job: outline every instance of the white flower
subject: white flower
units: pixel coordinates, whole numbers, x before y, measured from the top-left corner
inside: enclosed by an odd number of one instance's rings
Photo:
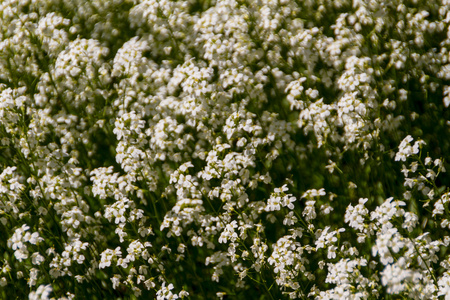
[[[403,139],[399,146],[399,150],[396,154],[395,157],[395,161],[399,161],[400,160],[405,161],[407,160],[405,159],[414,154],[418,154],[420,145],[422,145],[426,143],[422,140],[417,140],[412,147],[410,143],[413,141],[413,138],[409,135]]]
[[[366,197],[365,199],[361,198],[359,199],[359,204],[354,207],[350,204],[347,208],[346,211],[344,218],[345,222],[350,224],[349,225],[353,228],[354,228],[360,231],[363,231],[364,227],[364,219],[368,214],[368,209],[364,207],[364,205],[368,200]]]
[[[50,284],[48,285],[40,285],[37,289],[36,291],[32,291],[29,295],[29,300],[49,300],[50,298],[49,299],[50,294],[53,290]]]
[[[302,213],[302,214],[305,218],[305,220],[309,221],[315,219],[317,215],[315,210],[315,206],[316,201],[312,200],[306,202],[306,205]]]

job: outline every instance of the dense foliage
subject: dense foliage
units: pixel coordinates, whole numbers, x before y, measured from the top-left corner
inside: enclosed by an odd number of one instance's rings
[[[445,172],[450,145],[450,0],[4,0],[0,2],[0,299],[180,299],[297,299],[364,299],[379,298],[450,299],[450,181]]]

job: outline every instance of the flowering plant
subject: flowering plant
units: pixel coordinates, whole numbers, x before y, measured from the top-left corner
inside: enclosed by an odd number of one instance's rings
[[[446,0],[308,0],[302,1],[280,0],[3,0],[0,7],[0,298],[27,299],[181,299],[289,299],[367,299],[375,298],[450,299],[450,195],[446,156],[450,151],[450,26],[450,2]]]

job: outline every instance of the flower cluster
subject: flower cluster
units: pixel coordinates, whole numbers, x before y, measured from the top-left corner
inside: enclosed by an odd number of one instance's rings
[[[450,150],[450,1],[364,0],[109,0],[5,0],[0,2],[0,233],[0,298],[41,299],[214,299],[305,299],[369,299],[373,298],[450,299],[450,209],[450,182],[446,173],[446,155]]]

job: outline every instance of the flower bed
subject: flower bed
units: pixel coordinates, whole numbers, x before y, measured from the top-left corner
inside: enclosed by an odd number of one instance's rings
[[[450,250],[449,178],[445,172],[450,145],[450,2],[446,0],[316,0],[178,0],[3,0],[0,7],[0,299],[14,299],[215,299],[369,299],[373,298],[450,299]]]

